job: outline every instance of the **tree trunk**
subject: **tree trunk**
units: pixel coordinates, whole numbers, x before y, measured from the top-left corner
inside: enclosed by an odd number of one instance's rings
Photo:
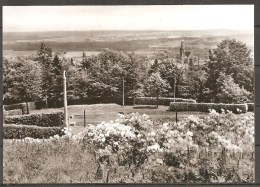
[[[30,114],[28,103],[28,101],[26,101],[27,114]]]
[[[159,91],[157,87],[156,101],[157,103],[157,109],[158,107],[158,102],[159,98],[158,100],[159,95]]]
[[[47,93],[47,92],[46,90],[45,100],[46,104],[46,108],[48,108]]]

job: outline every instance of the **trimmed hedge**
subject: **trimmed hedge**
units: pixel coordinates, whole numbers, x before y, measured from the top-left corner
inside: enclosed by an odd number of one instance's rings
[[[5,124],[15,124],[20,125],[18,124],[25,125],[31,125],[43,127],[60,127],[64,125],[64,116],[63,112],[52,112],[54,113],[44,114],[41,113],[37,114],[31,114],[20,116],[6,116],[6,118],[4,121]]]
[[[64,132],[63,132],[61,127],[41,127],[24,125],[6,124],[4,124],[3,127],[3,138],[6,139],[18,139],[27,137],[43,139],[43,138],[46,139],[51,137],[52,136],[57,135],[61,136],[64,135]]]
[[[4,107],[6,111],[15,110],[21,110],[21,113],[24,114],[28,114],[26,103],[17,103],[19,104],[5,105],[4,106]],[[29,110],[35,110],[36,108],[36,106],[34,102],[28,102],[28,106]]]
[[[194,111],[205,112],[209,112],[209,109],[213,109],[217,111],[217,112],[221,112],[221,109],[232,111],[234,113],[240,113],[236,110],[238,109],[241,110],[241,113],[246,113],[248,109],[248,105],[246,104],[233,104],[215,103],[188,103],[184,102],[176,103],[171,102],[170,104],[170,108],[168,108],[172,111]]]
[[[19,104],[5,105],[4,106],[4,107],[6,111],[15,110],[21,110],[22,115],[23,114],[27,114],[28,113],[26,103],[17,103]]]
[[[100,104],[107,104],[112,103],[120,105],[122,105],[122,97],[90,97],[86,98],[74,99],[68,98],[68,105],[83,105]],[[48,107],[51,108],[58,108],[63,107],[64,104],[63,101],[58,101],[48,100]],[[45,101],[39,101],[35,102],[35,108],[37,109],[41,109],[46,107],[46,105]],[[125,97],[125,105],[133,105],[134,101],[135,100],[131,97]]]
[[[6,111],[7,116],[11,116],[22,115],[22,110],[18,109],[13,109],[15,110],[10,110]]]
[[[157,101],[156,97],[138,97],[136,98],[135,99],[135,103],[133,104],[142,105],[157,105]],[[169,106],[170,102],[174,102],[174,98],[159,97],[158,100],[158,104],[160,105],[164,105]],[[196,103],[196,100],[190,99],[179,98],[175,98],[175,102],[183,102],[192,103]]]
[[[254,111],[254,103],[247,103],[248,107],[248,111]]]

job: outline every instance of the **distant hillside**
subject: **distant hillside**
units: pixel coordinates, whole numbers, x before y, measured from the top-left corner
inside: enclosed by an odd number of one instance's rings
[[[178,51],[181,39],[184,39],[186,48],[197,55],[207,55],[208,49],[215,48],[218,43],[227,38],[235,38],[247,44],[249,48],[253,50],[254,42],[253,44],[254,39],[253,34],[245,32],[232,30],[197,30],[193,31],[69,31],[47,32],[35,32],[3,33],[3,44],[4,56],[7,50],[9,55],[13,51],[34,51],[38,50],[41,42],[44,42],[48,45],[55,51],[61,52],[84,51],[99,51],[103,48],[109,48],[122,51],[138,51],[142,50],[149,51],[152,53],[162,50],[171,50]]]

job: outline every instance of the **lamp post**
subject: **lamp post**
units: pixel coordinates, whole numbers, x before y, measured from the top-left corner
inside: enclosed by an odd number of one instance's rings
[[[175,96],[176,92],[176,76],[174,79],[174,104],[176,101],[176,94]],[[176,119],[176,124],[178,120],[177,117],[177,108],[175,104]]]
[[[175,98],[176,86],[176,76],[174,79],[174,104],[175,102]]]
[[[67,72],[63,71],[63,85],[64,99],[64,124],[67,128],[68,130],[68,122],[67,107],[67,98],[66,83],[66,73]]]
[[[123,102],[122,103],[124,108],[125,101],[124,98],[124,76],[123,78],[123,92],[122,90],[123,94]]]

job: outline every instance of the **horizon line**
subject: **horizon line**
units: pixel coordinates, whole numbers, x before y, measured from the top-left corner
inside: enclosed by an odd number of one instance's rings
[[[219,30],[236,31],[240,31],[254,33],[254,30],[246,29],[235,29],[221,28],[218,28],[214,29],[184,29],[170,30],[166,30],[148,29],[128,29],[103,29],[83,30],[54,30],[36,31],[3,31],[3,33],[31,33],[52,32],[85,32],[102,31],[156,31],[165,32],[182,31],[208,31]]]

